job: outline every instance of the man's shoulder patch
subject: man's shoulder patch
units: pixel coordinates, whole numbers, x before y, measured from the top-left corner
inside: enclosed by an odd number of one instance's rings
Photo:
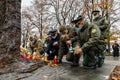
[[[96,33],[96,29],[94,27],[92,30],[92,33]]]

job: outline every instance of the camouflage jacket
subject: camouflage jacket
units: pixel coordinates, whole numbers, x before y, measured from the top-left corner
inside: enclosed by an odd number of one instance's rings
[[[99,28],[95,25],[86,23],[85,26],[84,25],[80,31],[79,31],[77,36],[71,39],[73,41],[75,41],[76,40],[78,44],[75,44],[80,46],[81,46],[81,47],[83,51],[83,52],[88,50],[93,47],[95,47],[98,43],[99,38],[100,40],[100,35],[101,33]]]
[[[59,53],[63,53],[64,54],[68,52],[68,48],[70,48],[67,46],[70,46],[66,44],[66,41],[71,39],[72,38],[73,38],[78,35],[77,34],[75,27],[69,27],[68,32],[69,30],[69,33],[64,35],[61,35],[59,49]],[[72,43],[73,45],[72,46],[74,47],[76,43],[76,41],[75,39]]]
[[[99,16],[94,19],[93,20],[93,24],[97,25],[100,29],[101,31],[101,39],[105,39],[107,35],[106,36],[107,32],[106,33],[108,26],[108,21],[104,18],[106,17]]]
[[[76,29],[74,28],[76,27],[72,27],[70,30],[69,35],[71,41],[72,39],[72,45],[74,48],[76,44],[78,44],[76,37],[77,37],[78,33]]]

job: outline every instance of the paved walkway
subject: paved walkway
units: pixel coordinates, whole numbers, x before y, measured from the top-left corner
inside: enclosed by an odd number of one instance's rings
[[[62,66],[56,67],[52,68],[54,67],[45,66],[31,73],[20,74],[12,73],[2,75],[0,80],[108,80],[110,73],[112,72],[116,65],[120,65],[120,58],[114,58],[111,56],[107,56],[105,60],[105,63],[102,68],[98,68],[95,70],[87,70],[82,68],[82,64],[80,67],[74,68],[70,66],[70,63],[69,63],[64,60],[65,61]],[[82,60],[79,62],[82,63]]]

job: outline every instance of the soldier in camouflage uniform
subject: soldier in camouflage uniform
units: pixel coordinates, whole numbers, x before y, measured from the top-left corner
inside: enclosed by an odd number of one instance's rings
[[[104,53],[103,53],[106,47],[105,39],[106,37],[106,33],[108,25],[108,21],[104,18],[106,17],[102,17],[100,14],[100,11],[98,10],[94,10],[93,12],[92,10],[93,17],[94,15],[93,24],[94,24],[98,26],[101,32],[100,40],[98,42],[99,45],[97,45],[97,49],[99,49],[95,51],[97,51],[96,54],[98,57],[98,61],[99,59],[98,63],[98,67],[101,67],[104,62],[104,57],[105,59]]]
[[[28,48],[30,48],[33,54],[34,50],[33,41],[34,39],[31,35],[29,38]]]
[[[41,39],[38,39],[37,42],[37,48],[39,51],[41,55],[43,55],[45,50],[45,46]]]
[[[30,44],[30,46],[33,54],[34,49],[38,49],[41,55],[42,54],[44,53],[44,45],[41,39],[38,39],[36,35],[35,35],[33,39]]]
[[[69,39],[68,31],[66,26],[60,26],[59,30],[61,35],[59,47],[59,51],[58,55],[59,63],[62,63],[62,60],[63,56],[67,54],[68,52],[68,45],[66,43],[67,39],[68,41]]]
[[[70,40],[70,38],[75,38],[73,37],[77,36],[77,31],[78,33],[77,28],[79,27],[75,26],[77,27],[63,26],[61,26],[59,30],[61,34],[61,36],[59,48],[59,63],[63,62],[62,61],[62,58],[65,54],[66,56],[66,60],[72,62],[73,62],[74,57],[73,56],[73,52],[70,51],[69,48],[70,50],[70,45],[67,45],[66,42],[68,40]],[[74,40],[71,45],[73,47],[73,49],[76,43],[76,41]]]
[[[95,50],[97,43],[98,45],[98,41],[100,38],[100,31],[98,27],[94,25],[90,24],[89,24],[84,20],[82,16],[80,16],[75,20],[71,22],[74,23],[78,26],[79,26],[79,29],[77,37],[73,38],[70,39],[72,40],[67,41],[67,44],[71,44],[71,42],[74,42],[72,41],[77,40],[77,44],[75,46],[79,47],[78,46],[81,48],[76,48],[75,47],[74,52],[78,53],[73,56],[76,57],[76,59],[74,59],[72,66],[79,66],[79,58],[83,53],[83,64],[84,68],[92,68],[92,69],[96,68],[97,59],[95,55],[95,52],[96,48]]]
[[[70,51],[70,47],[72,47],[74,49],[78,43],[77,40],[74,38],[77,37],[78,33],[80,29],[76,24],[75,25],[74,27],[72,27],[69,29],[69,38],[72,39],[72,41],[71,44],[70,44],[71,46],[69,46],[69,51],[68,54],[67,54],[66,59],[67,59],[67,61],[73,62],[72,63],[76,63],[75,61],[78,61],[79,57],[75,55],[75,56],[73,56],[74,55],[74,52],[72,52]],[[72,64],[71,66],[75,64]],[[81,15],[79,17],[81,17]],[[75,56],[76,56],[76,57]],[[77,62],[78,63],[78,62]]]

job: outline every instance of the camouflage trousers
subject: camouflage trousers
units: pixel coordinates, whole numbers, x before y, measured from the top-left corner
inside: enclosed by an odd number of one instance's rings
[[[66,50],[58,54],[58,59],[61,60],[62,60],[63,56],[66,55],[66,60],[70,62],[73,62],[74,61],[78,63],[79,61],[79,56],[78,55],[74,55],[74,53],[70,53],[69,50]]]
[[[97,62],[98,67],[101,67],[104,63],[105,56],[104,51],[106,47],[106,45],[105,44],[101,44],[100,46],[99,44],[96,50],[96,55],[98,59],[98,64]]]
[[[64,49],[60,50],[59,54],[58,55],[59,60],[62,60],[63,56],[66,55],[66,60],[70,62],[74,62],[78,63],[79,61],[80,56],[76,54],[77,55],[73,55],[75,54],[70,52],[68,47],[66,48],[65,46],[61,47]],[[75,47],[77,43],[75,42],[74,42],[72,47]],[[65,48],[63,48],[63,47],[64,47]]]
[[[61,62],[63,57],[65,54],[66,56],[69,50],[67,46],[66,45],[61,47],[60,47],[58,55],[58,58]]]
[[[96,53],[95,49],[96,50],[95,48],[91,48],[91,49],[84,52],[83,55],[83,66],[88,66],[88,67],[96,65],[98,61],[98,57],[97,59],[96,55],[95,51]]]
[[[106,45],[104,44],[99,44],[98,46],[97,44],[96,54],[97,56],[100,55],[103,57],[105,57],[104,52],[105,48],[106,50]]]

